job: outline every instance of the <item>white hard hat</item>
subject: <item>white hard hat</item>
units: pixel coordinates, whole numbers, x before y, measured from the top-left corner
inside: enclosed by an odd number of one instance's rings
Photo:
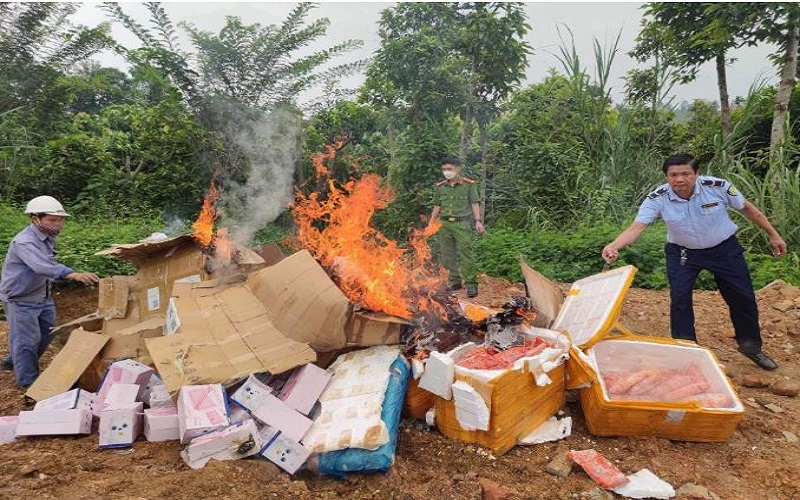
[[[66,217],[70,216],[65,211],[61,203],[56,199],[50,196],[39,196],[29,201],[26,207],[25,214],[29,215],[36,214],[44,214]]]

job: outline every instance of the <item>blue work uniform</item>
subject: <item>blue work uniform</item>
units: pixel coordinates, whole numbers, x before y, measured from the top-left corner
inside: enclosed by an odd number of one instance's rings
[[[33,225],[29,225],[15,236],[10,245],[4,262],[0,279],[0,300],[4,303],[9,329],[9,356],[3,362],[7,365],[12,364],[17,385],[21,387],[27,387],[35,381],[39,374],[39,358],[44,352],[52,339],[51,330],[55,324],[55,307],[50,292],[50,285],[52,281],[61,279],[74,272],[72,269],[55,261],[54,237],[46,234]]]
[[[648,195],[641,205],[635,220],[648,225],[660,217],[667,225],[667,242],[665,246],[666,265],[671,297],[670,314],[672,337],[696,341],[692,295],[698,274],[704,269],[711,272],[728,307],[740,349],[747,354],[761,352],[761,338],[756,300],[749,271],[744,258],[744,252],[735,235],[738,227],[730,218],[728,209],[743,210],[746,200],[729,181],[709,176],[698,176],[693,192],[689,199],[680,198],[667,183],[662,185]]]

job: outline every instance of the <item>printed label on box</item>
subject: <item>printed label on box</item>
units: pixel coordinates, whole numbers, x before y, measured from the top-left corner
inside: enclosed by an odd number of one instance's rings
[[[152,311],[160,309],[160,295],[158,287],[154,287],[147,290],[147,303],[148,311]]]
[[[198,273],[194,275],[188,276],[187,277],[175,280],[175,283],[200,283],[201,281],[201,277]]]
[[[174,298],[170,298],[166,312],[165,327],[165,336],[173,335],[178,329],[181,325],[181,323],[178,315]]]

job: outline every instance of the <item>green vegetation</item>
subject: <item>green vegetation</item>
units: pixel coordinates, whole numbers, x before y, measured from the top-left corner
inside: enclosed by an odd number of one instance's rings
[[[111,243],[130,242],[196,215],[212,177],[223,191],[223,218],[250,245],[282,240],[292,231],[287,206],[294,190],[327,192],[310,158],[336,143],[336,158],[327,165],[336,183],[376,171],[396,192],[396,200],[376,215],[376,223],[387,236],[403,240],[430,210],[430,198],[441,156],[461,156],[468,174],[479,181],[489,232],[476,242],[481,272],[519,280],[518,256],[551,278],[568,282],[601,270],[600,249],[629,223],[644,195],[662,181],[660,165],[666,155],[686,151],[699,158],[704,172],[729,179],[772,220],[789,245],[790,256],[772,259],[765,235],[746,220],[737,217],[756,287],[778,278],[799,284],[800,204],[800,86],[796,86],[798,5],[792,4],[649,3],[643,7],[643,27],[631,54],[641,65],[626,75],[622,102],[613,100],[610,76],[620,54],[618,45],[594,43],[593,61],[580,60],[568,27],[558,27],[563,39],[554,66],[543,80],[521,85],[532,49],[525,38],[540,27],[537,19],[526,19],[524,3],[400,3],[383,11],[379,27],[380,47],[372,60],[344,62],[344,55],[361,44],[353,39],[327,48],[320,45],[330,22],[315,17],[314,4],[297,4],[280,24],[264,26],[229,16],[218,33],[170,20],[167,4],[145,3],[150,19],[143,23],[129,17],[126,4],[105,4],[108,22],[87,28],[70,22],[78,4],[0,3],[0,226],[0,253],[26,221],[21,208],[30,197],[46,193],[62,200],[75,215],[59,239],[59,258],[68,265],[108,275],[132,270],[116,259],[93,256]],[[768,42],[777,46],[776,72],[783,75],[777,86],[754,85],[748,96],[728,96],[725,71],[731,49]],[[657,223],[619,261],[639,267],[635,285],[654,289],[666,286],[663,257],[664,227]],[[719,103],[700,100],[676,105],[668,97],[673,87],[695,79],[705,61],[714,61],[720,92]],[[128,71],[98,66],[90,57],[103,49],[115,51],[129,63]],[[110,35],[113,23],[139,38],[139,48],[124,47]],[[363,70],[367,79],[359,89],[342,88],[341,78]],[[301,93],[316,86],[323,94],[311,103],[299,102]],[[701,275],[700,286],[714,288],[713,280]]]

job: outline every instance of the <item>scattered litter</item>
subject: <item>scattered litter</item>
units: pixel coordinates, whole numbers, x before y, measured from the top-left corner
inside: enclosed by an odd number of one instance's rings
[[[181,452],[181,456],[190,468],[195,469],[202,468],[210,459],[221,460],[234,460],[257,454],[262,448],[263,442],[254,421],[250,420],[243,423],[221,429],[192,439],[188,446]]]
[[[435,408],[431,408],[426,412],[425,416],[425,420],[426,424],[430,427],[434,427],[435,425]]]
[[[471,385],[463,381],[459,381],[452,384],[453,396],[453,400],[455,405],[456,417],[461,428],[465,430],[481,430],[485,431],[489,429],[490,410],[483,398]]]
[[[668,499],[674,497],[676,493],[673,487],[668,483],[662,480],[649,470],[645,468],[626,477],[630,481],[612,489],[614,492],[623,496],[636,499],[654,498],[655,499]]]
[[[593,449],[579,450],[580,451],[571,450],[565,455],[576,463],[600,486],[606,489],[612,489],[629,482],[629,480],[614,464],[610,462],[601,454]]]
[[[555,417],[551,417],[531,433],[519,439],[518,444],[523,445],[541,444],[541,443],[557,441],[571,435],[572,421],[572,417],[564,417],[560,419]]]
[[[121,449],[115,450],[116,453],[120,455],[129,455],[134,453],[135,452],[134,448],[128,448],[126,449]]]

